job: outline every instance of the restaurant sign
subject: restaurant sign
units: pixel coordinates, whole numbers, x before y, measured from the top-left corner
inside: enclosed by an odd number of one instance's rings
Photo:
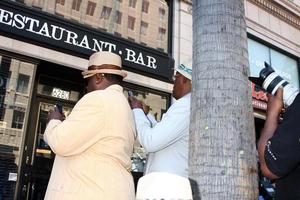
[[[71,54],[73,53],[84,58],[88,58],[93,52],[102,51],[109,51],[118,54],[122,57],[124,68],[130,70],[138,70],[138,71],[159,79],[171,80],[173,73],[173,60],[165,53],[151,49],[129,41],[114,36],[95,29],[86,27],[82,25],[64,20],[56,16],[26,7],[12,2],[0,1],[0,32],[10,36],[14,36],[20,39],[28,41],[33,41],[40,45],[49,47],[59,51],[67,52]]]

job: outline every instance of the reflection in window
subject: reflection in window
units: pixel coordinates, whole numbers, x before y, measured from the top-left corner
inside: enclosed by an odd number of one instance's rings
[[[149,1],[147,0],[143,0],[142,7],[142,12],[148,13],[149,5]]]
[[[30,77],[27,75],[23,74],[19,74],[17,86],[17,92],[23,93],[27,94],[25,93],[28,93],[28,86]]]
[[[56,3],[59,4],[64,5],[65,4],[65,0],[56,0]]]
[[[134,30],[135,18],[131,16],[128,16],[128,28],[132,30]]]
[[[299,88],[299,76],[297,60],[294,59],[289,57],[288,56],[281,53],[272,49],[270,49],[271,61],[273,69],[283,78],[296,87]]]
[[[137,0],[129,0],[129,7],[135,8]]]
[[[121,24],[122,20],[122,12],[118,11],[116,11],[115,20],[115,21],[117,24]]]
[[[140,31],[141,35],[146,35],[147,33],[148,23],[147,23],[143,21],[141,23],[141,30]]]
[[[158,31],[159,35],[158,33],[158,40],[163,41],[165,37],[166,31],[166,29],[160,27]]]
[[[25,115],[25,113],[21,111],[15,110],[13,111],[13,115],[12,128],[22,129]]]
[[[20,151],[23,138],[25,134],[23,130],[26,115],[25,114],[29,106],[29,95],[24,95],[18,92],[17,91],[17,87],[21,92],[25,91],[29,94],[29,88],[32,83],[35,66],[34,64],[15,59],[9,56],[1,55],[0,53],[0,153],[1,157],[0,166],[0,174],[9,173],[17,173],[20,160]],[[15,190],[15,182],[0,178],[0,187],[6,184],[7,191],[6,196],[2,196],[5,199],[14,199],[13,197]],[[10,162],[4,162],[4,160],[9,161]],[[1,199],[1,193],[0,198]]]
[[[80,9],[81,4],[82,0],[73,0],[72,7],[73,10],[79,11]]]
[[[96,7],[96,3],[92,2],[89,1],[87,7],[86,14],[92,16],[94,15],[94,12]]]
[[[253,76],[259,76],[260,71],[264,66],[264,62],[270,63],[269,47],[268,49],[268,47],[257,42],[253,40],[249,39],[248,40],[248,50],[249,56],[248,56],[250,67],[250,75]]]
[[[99,18],[104,19],[109,19],[112,8],[104,6],[103,7],[101,14],[101,17]]]

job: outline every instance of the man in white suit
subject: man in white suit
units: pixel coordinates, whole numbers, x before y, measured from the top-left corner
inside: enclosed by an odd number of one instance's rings
[[[191,66],[182,64],[176,68],[175,80],[173,90],[173,96],[176,100],[176,101],[163,116],[160,122],[156,122],[153,116],[149,115],[142,102],[133,97],[129,97],[129,101],[133,110],[139,142],[143,146],[147,153],[147,159],[146,168],[144,173],[147,174],[153,172],[166,172],[176,174],[183,177],[188,177],[188,151],[189,129],[190,113],[191,83],[192,71]]]
[[[135,134],[135,130],[134,119],[130,107],[126,98],[123,94],[123,88],[119,85],[126,74],[122,69],[121,60],[120,56],[116,54],[108,52],[97,52],[90,56],[88,70],[82,73],[84,78],[87,79],[87,94],[82,97],[75,106],[69,116],[64,120],[62,115],[56,110],[49,114],[49,121],[44,136],[46,141],[56,155],[45,198],[47,200],[88,200],[92,199],[103,200],[134,200],[134,186],[133,179],[130,172],[131,166],[131,156],[133,149]]]

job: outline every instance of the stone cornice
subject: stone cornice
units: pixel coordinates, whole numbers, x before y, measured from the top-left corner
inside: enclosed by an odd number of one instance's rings
[[[300,16],[300,5],[292,2],[289,0],[272,0],[278,3],[279,4],[283,5],[283,6],[288,8],[286,9],[292,10],[297,14]]]
[[[291,11],[286,7],[282,5],[281,5],[274,0],[246,0],[258,6],[276,16],[286,22],[292,25],[298,29],[300,29],[300,16]]]

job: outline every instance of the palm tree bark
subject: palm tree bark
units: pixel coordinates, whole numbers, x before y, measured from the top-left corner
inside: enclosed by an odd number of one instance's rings
[[[252,200],[257,199],[258,192],[257,175],[257,154],[255,142],[254,122],[251,98],[251,86],[248,80],[249,70],[244,4],[244,0],[193,0],[193,66],[191,112],[189,158],[189,176],[191,180],[195,200]]]

